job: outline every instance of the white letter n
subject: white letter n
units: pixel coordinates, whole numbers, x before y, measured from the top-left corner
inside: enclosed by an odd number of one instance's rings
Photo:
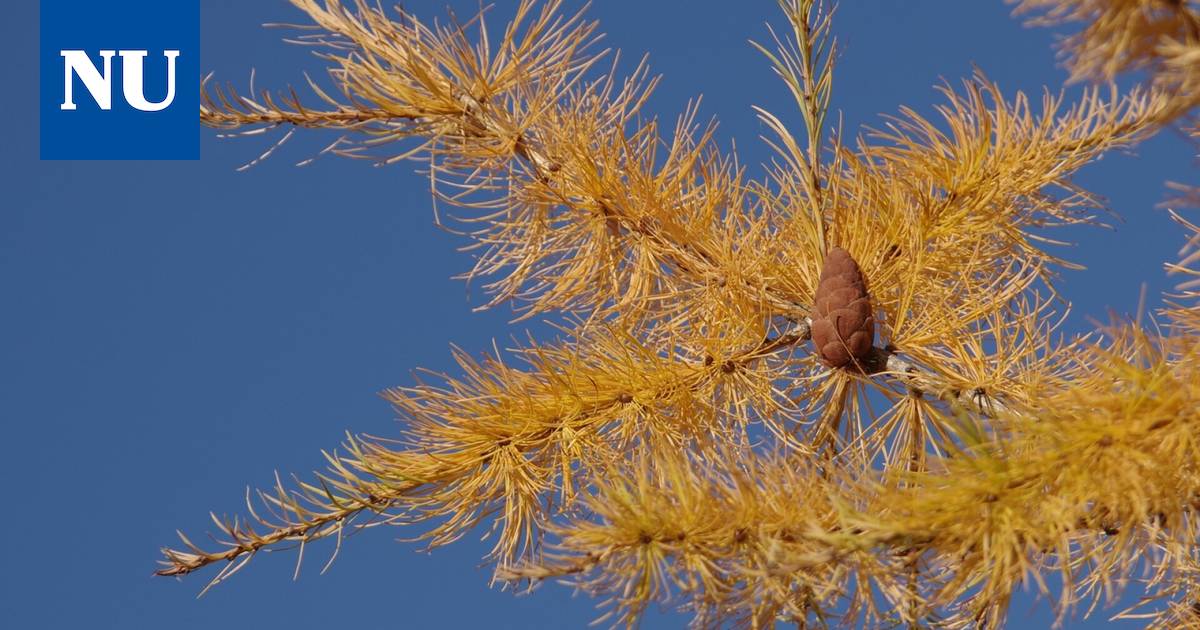
[[[155,112],[165,110],[175,99],[176,61],[180,54],[179,50],[167,50],[163,53],[167,60],[168,67],[167,90],[166,98],[157,103],[151,103],[146,100],[144,93],[144,60],[147,55],[147,51],[123,51],[119,52],[123,62],[123,89],[125,98],[129,105],[138,110],[145,112]]]
[[[77,110],[73,97],[73,74],[78,75],[85,87],[102,110],[111,110],[111,61],[116,51],[108,50],[101,50],[100,54],[104,61],[104,70],[102,75],[84,51],[78,50],[63,50],[59,53],[64,59],[65,81],[65,97],[60,110]]]

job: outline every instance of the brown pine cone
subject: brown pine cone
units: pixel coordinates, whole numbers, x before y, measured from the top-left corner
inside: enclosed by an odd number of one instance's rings
[[[827,255],[816,292],[812,318],[811,335],[820,361],[825,365],[832,368],[844,367],[856,360],[864,360],[871,352],[874,335],[873,311],[865,280],[857,263],[846,250],[839,247],[832,247]]]

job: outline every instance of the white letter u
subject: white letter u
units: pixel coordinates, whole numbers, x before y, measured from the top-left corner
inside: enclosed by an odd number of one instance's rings
[[[176,89],[176,60],[181,53],[177,50],[166,50],[163,55],[167,58],[168,71],[167,94],[163,101],[156,103],[147,102],[144,93],[144,58],[148,55],[147,51],[120,51],[119,55],[123,62],[123,88],[125,99],[129,105],[138,110],[146,112],[156,112],[167,108],[174,101]]]

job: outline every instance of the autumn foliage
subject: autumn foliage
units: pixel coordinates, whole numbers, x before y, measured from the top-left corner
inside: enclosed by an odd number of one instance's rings
[[[1165,266],[1182,281],[1151,319],[1115,322],[1089,336],[1066,338],[1057,330],[1069,302],[1058,272],[1072,266],[1053,239],[1099,221],[1102,199],[1072,181],[1073,174],[1105,154],[1172,127],[1200,140],[1192,115],[1200,99],[1200,7],[1187,0],[1023,0],[1014,10],[1035,24],[1078,26],[1061,50],[1075,80],[1093,83],[1080,96],[1007,94],[981,74],[942,87],[936,120],[904,108],[883,128],[852,137],[833,132],[828,118],[836,45],[830,8],[813,0],[780,0],[784,23],[759,50],[790,90],[805,126],[798,134],[767,109],[757,110],[775,155],[754,179],[690,107],[670,126],[640,113],[656,82],[643,64],[621,77],[597,45],[597,25],[554,0],[521,2],[504,28],[490,31],[484,18],[442,26],[361,2],[292,0],[314,23],[297,37],[327,60],[332,87],[310,80],[311,100],[291,92],[245,96],[206,80],[201,118],[209,126],[230,130],[330,128],[345,134],[325,152],[385,164],[414,160],[431,181],[439,207],[457,207],[457,226],[472,239],[475,265],[466,277],[484,281],[495,304],[558,323],[562,337],[482,356],[456,350],[460,370],[386,392],[405,425],[398,437],[355,436],[326,456],[329,470],[257,494],[243,517],[216,517],[218,544],[165,549],[161,576],[213,570],[210,586],[225,581],[265,548],[306,546],[362,528],[419,523],[430,547],[451,543],[478,526],[492,529],[495,580],[514,589],[563,580],[600,599],[608,622],[633,625],[649,604],[670,601],[702,626],[998,627],[1018,586],[1031,584],[1066,616],[1099,612],[1125,589],[1144,589],[1143,605],[1117,613],[1165,629],[1200,623],[1200,229],[1185,213],[1200,197],[1188,183],[1167,183],[1182,252]],[[1119,90],[1113,81],[1130,70],[1134,86]]]

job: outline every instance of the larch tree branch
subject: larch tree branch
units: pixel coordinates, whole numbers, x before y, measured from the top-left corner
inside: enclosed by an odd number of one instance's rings
[[[1196,5],[1175,0],[1023,0],[1016,9],[1041,23],[1084,22],[1062,48],[1074,78],[1108,82],[1130,69],[1149,69],[1145,82],[1128,90],[1094,85],[1074,100],[1047,91],[1038,105],[976,73],[959,88],[944,84],[936,121],[906,109],[853,139],[827,128],[837,51],[831,7],[817,0],[780,0],[789,29],[769,32],[774,48],[755,44],[788,88],[804,122],[801,139],[776,114],[757,106],[773,156],[758,180],[715,142],[715,123],[699,124],[699,104],[689,105],[670,130],[643,112],[656,82],[643,61],[621,77],[617,56],[598,49],[599,27],[558,0],[522,0],[496,39],[483,12],[466,23],[429,24],[358,1],[292,0],[312,22],[294,42],[313,47],[328,65],[333,89],[308,79],[319,108],[291,92],[244,97],[205,78],[200,116],[211,127],[253,136],[275,127],[335,130],[344,134],[324,152],[386,164],[420,161],[437,203],[450,204],[476,262],[465,279],[488,277],[489,307],[511,303],[520,318],[555,316],[565,340],[529,343],[480,359],[455,350],[461,376],[436,374],[385,394],[406,424],[400,438],[351,436],[324,473],[247,497],[246,517],[218,518],[218,546],[166,549],[160,575],[179,576],[219,565],[209,587],[226,580],[263,549],[296,546],[299,563],[309,545],[364,527],[429,523],[421,538],[436,548],[483,524],[492,527],[497,580],[566,580],[605,600],[613,623],[634,625],[648,604],[680,598],[697,625],[854,624],[960,627],[1001,624],[1015,586],[1030,576],[1047,597],[1046,574],[1061,574],[1060,614],[1087,600],[1092,608],[1142,567],[1151,571],[1146,593],[1173,599],[1148,615],[1163,627],[1183,623],[1200,594],[1194,537],[1200,445],[1200,337],[1194,224],[1174,215],[1192,238],[1167,271],[1188,278],[1162,308],[1163,331],[1121,321],[1090,336],[1063,340],[1059,270],[1077,268],[1059,254],[1056,233],[1099,222],[1103,202],[1070,178],[1107,152],[1136,145],[1168,125],[1188,122],[1200,100]],[[1194,189],[1175,183],[1180,202],[1194,201]]]

